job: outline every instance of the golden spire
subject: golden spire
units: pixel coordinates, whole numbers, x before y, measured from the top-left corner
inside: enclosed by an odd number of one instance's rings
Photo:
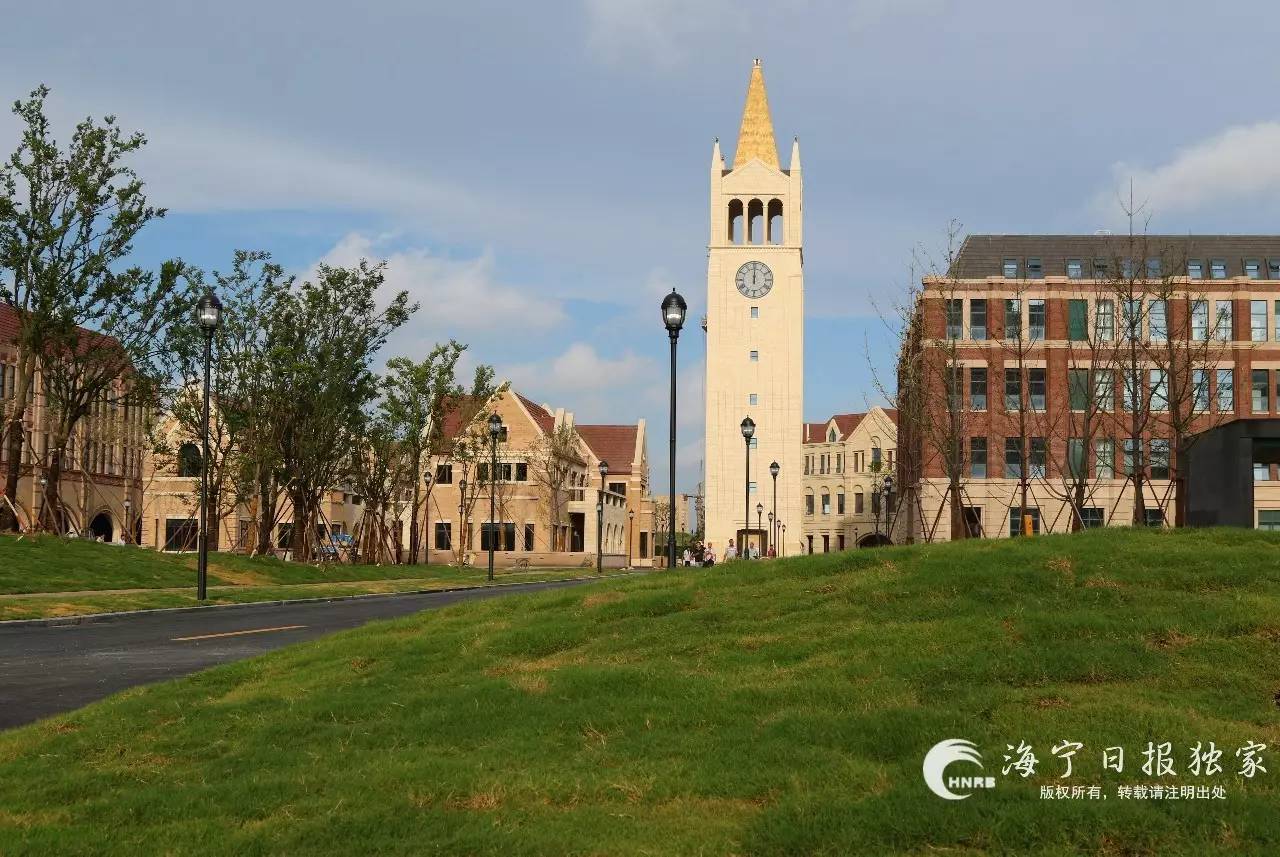
[[[752,69],[733,166],[735,170],[747,164],[753,159],[758,159],[773,169],[779,169],[779,164],[761,62],[756,58]]]

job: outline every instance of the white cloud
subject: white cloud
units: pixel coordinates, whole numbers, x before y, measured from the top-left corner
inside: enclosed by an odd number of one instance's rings
[[[1146,210],[1158,215],[1194,211],[1201,208],[1274,195],[1280,188],[1280,122],[1270,121],[1251,125],[1230,127],[1215,135],[1178,151],[1168,163],[1148,169],[1118,162],[1113,169],[1116,189],[1101,192],[1095,197],[1094,207],[1102,215],[1114,218],[1118,209],[1117,193],[1127,198],[1129,179],[1133,180],[1136,202],[1146,202]]]
[[[504,374],[519,388],[531,390],[530,395],[565,398],[564,407],[577,413],[583,405],[571,403],[585,396],[606,392],[613,393],[619,403],[634,397],[635,389],[653,377],[657,370],[649,358],[628,351],[615,358],[603,358],[592,344],[577,341],[558,355],[544,362],[514,365],[508,368]],[[625,413],[634,410],[634,406],[625,409]]]
[[[703,0],[697,3],[684,3],[679,0],[584,0],[588,26],[588,48],[599,60],[612,64],[640,58],[650,65],[667,68],[683,64],[696,42],[714,29],[721,27],[735,27],[741,18],[735,15],[733,5],[725,0]]]
[[[497,331],[508,330],[535,333],[555,327],[567,319],[560,303],[541,292],[499,282],[495,276],[495,259],[489,251],[476,258],[455,259],[437,255],[424,248],[388,250],[389,236],[373,237],[359,233],[350,233],[338,242],[320,261],[333,265],[350,266],[362,258],[387,261],[385,294],[406,291],[422,307],[409,324],[416,331],[424,328],[434,331]]]

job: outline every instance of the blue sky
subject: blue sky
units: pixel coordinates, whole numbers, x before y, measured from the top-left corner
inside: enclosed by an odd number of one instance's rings
[[[266,249],[295,271],[366,255],[390,260],[392,287],[410,289],[423,308],[388,353],[417,354],[450,335],[471,344],[470,358],[494,364],[532,398],[571,409],[584,421],[648,420],[654,487],[666,490],[666,343],[656,309],[663,293],[676,285],[698,319],[705,301],[706,175],[712,138],[719,135],[730,159],[752,58],[763,57],[778,141],[800,136],[806,177],[806,416],[814,421],[877,401],[865,354],[888,361],[893,345],[876,313],[906,287],[913,247],[939,248],[952,218],[971,232],[1086,232],[1121,225],[1115,194],[1132,178],[1158,232],[1275,232],[1280,221],[1279,24],[1270,3],[959,2],[924,0],[676,2],[672,0],[569,0],[539,4],[394,2],[47,2],[9,11],[0,34],[0,95],[15,99],[45,81],[62,134],[79,115],[112,112],[152,140],[136,165],[170,216],[138,242],[141,261],[177,256],[207,268],[225,267],[236,247]],[[680,490],[696,485],[701,451],[702,334],[694,324],[682,338]],[[4,115],[0,140],[11,149],[16,126]]]

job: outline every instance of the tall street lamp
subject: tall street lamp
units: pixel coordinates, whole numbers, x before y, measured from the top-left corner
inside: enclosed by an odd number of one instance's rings
[[[601,460],[598,466],[601,480],[596,509],[597,513],[597,573],[602,575],[603,545],[603,529],[605,479],[609,471],[607,460]]]
[[[502,419],[494,412],[488,419],[488,427],[491,440],[491,461],[489,473],[490,493],[490,505],[488,551],[488,579],[491,583],[494,579],[494,554],[497,531],[496,516],[497,451],[498,439],[502,429]]]
[[[744,524],[743,537],[738,552],[740,557],[745,549],[750,528],[749,514],[750,510],[750,457],[751,441],[755,431],[755,423],[749,416],[744,418],[740,425],[742,436],[744,437],[746,454],[745,461],[744,490]]]
[[[781,537],[780,541],[782,548],[781,554],[785,557],[786,543],[786,524],[780,521]]]
[[[776,517],[776,506],[777,480],[780,470],[780,466],[776,460],[770,463],[769,469],[772,479],[772,510],[770,514],[771,527],[769,536],[771,545],[775,546],[775,554],[777,553],[776,548],[777,534],[774,528],[774,521]]]
[[[663,299],[661,306],[662,317],[669,336],[670,344],[670,422],[669,445],[669,527],[667,551],[667,566],[670,570],[676,566],[676,438],[677,412],[676,389],[677,341],[686,317],[687,307],[685,299],[674,290]]]
[[[204,361],[203,410],[202,422],[203,436],[201,471],[201,490],[197,581],[197,600],[205,601],[207,593],[208,527],[208,484],[210,433],[211,344],[215,333],[219,325],[222,306],[215,294],[210,290],[197,302],[197,322],[205,335]]]
[[[48,483],[48,479],[46,473],[42,473],[39,478],[40,492],[40,510],[37,519],[37,527],[44,526],[44,518],[48,503],[47,499]]]
[[[883,495],[882,506],[884,510],[885,519],[886,539],[891,541],[890,516],[890,502],[894,484],[894,480],[892,475],[886,475],[882,483],[882,489]]]
[[[758,502],[756,507],[757,517],[757,531],[762,534],[764,532],[762,524],[763,504]]]
[[[460,564],[465,555],[467,545],[465,541],[465,526],[464,522],[465,514],[465,505],[467,486],[467,480],[463,478],[459,480],[459,511],[457,532],[458,546],[458,555],[460,559]]]
[[[124,531],[122,541],[127,544],[133,543],[133,534],[131,510],[131,500],[127,497],[123,500],[124,512]]]
[[[627,567],[631,569],[632,561],[632,544],[634,536],[634,518],[635,514],[634,510],[628,510],[627,554]]]
[[[426,495],[423,513],[424,519],[421,525],[421,533],[412,535],[411,539],[415,547],[412,561],[415,565],[418,561],[417,550],[425,540],[424,558],[425,564],[430,565],[430,552],[432,541],[432,534],[430,524],[430,493],[433,480],[432,476],[429,472],[424,475],[424,484]]]

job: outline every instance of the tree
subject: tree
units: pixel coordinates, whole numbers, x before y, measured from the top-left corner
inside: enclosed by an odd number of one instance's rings
[[[466,482],[466,490],[460,494],[458,537],[454,541],[455,561],[460,565],[464,564],[469,548],[468,534],[474,506],[483,493],[488,493],[481,483],[488,484],[486,476],[491,455],[491,441],[487,425],[487,414],[496,407],[510,387],[506,382],[495,387],[493,369],[487,366],[477,367],[470,392],[447,404],[453,424],[457,426],[456,433],[443,439],[438,458],[449,461],[453,469],[453,479],[460,485]]]
[[[456,399],[464,392],[456,380],[456,365],[466,347],[453,340],[446,344],[436,346],[420,363],[406,357],[393,358],[386,363],[388,373],[384,381],[385,397],[384,407],[389,421],[397,427],[408,458],[409,477],[412,481],[408,563],[416,565],[424,537],[420,522],[420,512],[429,501],[434,479],[423,496],[424,467],[429,468],[431,461],[430,453],[439,446],[445,402]]]
[[[12,107],[24,127],[18,147],[0,169],[0,265],[10,273],[1,298],[15,310],[18,323],[15,388],[4,431],[8,456],[5,495],[16,498],[25,427],[27,401],[38,368],[62,377],[61,410],[55,428],[64,442],[81,418],[82,402],[108,393],[100,371],[138,362],[132,369],[139,377],[151,368],[152,351],[141,337],[148,329],[163,333],[173,319],[167,315],[178,303],[173,292],[180,269],[171,267],[158,278],[135,269],[119,272],[116,265],[130,254],[134,237],[148,223],[166,212],[149,204],[137,174],[123,162],[146,144],[142,133],[123,133],[112,116],[79,122],[65,151],[54,140],[44,106],[50,90],[42,85]],[[91,337],[81,338],[79,327],[122,338],[118,351]],[[12,529],[17,523],[6,504],[0,504],[0,529]],[[94,376],[68,385],[69,371],[90,366]],[[54,514],[61,517],[55,480],[50,476]],[[153,308],[145,302],[149,297],[159,300]],[[144,317],[154,309],[160,317]]]
[[[378,381],[370,364],[392,331],[401,326],[417,307],[409,303],[407,292],[398,292],[384,309],[377,308],[376,293],[383,284],[385,265],[361,261],[355,269],[320,265],[314,280],[274,290],[267,332],[269,347],[267,359],[270,389],[284,395],[273,396],[281,473],[295,513],[290,544],[295,560],[310,560],[315,545],[315,525],[322,493],[334,484],[343,466],[349,462],[349,451],[359,444],[364,409],[378,396]]]
[[[562,551],[567,548],[560,537],[565,524],[564,517],[568,496],[567,488],[576,468],[584,467],[586,462],[579,449],[579,436],[571,423],[563,422],[548,433],[540,435],[529,451],[529,461],[534,482],[546,493],[548,508],[548,551]]]

